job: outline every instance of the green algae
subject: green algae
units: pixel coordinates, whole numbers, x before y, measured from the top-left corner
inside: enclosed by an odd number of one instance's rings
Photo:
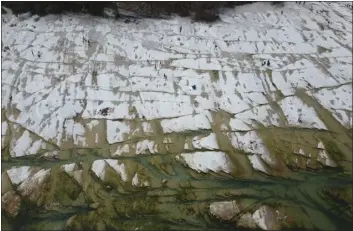
[[[244,151],[235,149],[230,140],[230,131],[229,120],[235,116],[224,111],[211,112],[212,120],[211,129],[178,133],[164,134],[159,120],[148,121],[153,130],[152,136],[146,136],[141,124],[142,120],[138,118],[133,120],[132,126],[136,132],[130,134],[127,141],[121,144],[99,144],[100,148],[77,148],[59,151],[60,161],[51,161],[26,157],[6,160],[2,162],[4,169],[19,165],[25,165],[51,169],[50,175],[30,195],[22,197],[21,210],[17,220],[7,219],[3,227],[9,227],[16,223],[21,224],[13,227],[30,228],[36,230],[64,227],[69,230],[145,229],[175,229],[186,230],[210,228],[235,228],[237,224],[220,221],[208,215],[209,203],[220,201],[237,200],[242,214],[253,212],[262,205],[268,205],[284,214],[278,224],[285,228],[342,228],[351,223],[352,214],[349,181],[351,177],[351,158],[347,154],[347,150],[351,150],[351,130],[342,128],[332,116],[326,116],[328,112],[317,106],[315,102],[309,98],[306,103],[315,109],[330,131],[285,126],[280,127],[270,126],[266,127],[258,123],[254,128],[262,140],[274,162],[265,164],[270,171],[268,175],[254,171]],[[189,168],[174,157],[183,152],[191,152],[196,150],[192,143],[193,138],[209,135],[211,132],[215,133],[219,149],[228,155],[234,167],[230,175],[223,173],[199,173]],[[126,143],[130,149],[120,156],[114,156],[120,163],[124,163],[127,177],[126,181],[111,167],[107,165],[103,179],[96,176],[91,169],[93,161],[104,158],[112,158],[111,153]],[[340,167],[332,168],[325,166],[318,161],[318,150],[317,146],[320,141],[324,144],[327,155]],[[155,142],[156,153],[147,152],[136,156],[136,142],[147,139]],[[77,165],[74,171],[81,171],[82,181],[78,182],[72,175],[63,171],[59,166],[76,161]],[[57,211],[64,211],[73,206],[81,209],[58,216]],[[139,179],[136,185],[131,184],[135,176]],[[34,216],[29,216],[33,211],[42,211]],[[297,155],[301,148],[306,155]],[[4,184],[4,191],[10,189]]]

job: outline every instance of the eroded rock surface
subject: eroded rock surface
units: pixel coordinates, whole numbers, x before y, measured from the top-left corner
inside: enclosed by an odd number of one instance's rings
[[[266,3],[257,3],[223,11],[219,14],[220,20],[210,24],[195,22],[187,18],[174,17],[167,20],[147,19],[131,21],[117,20],[75,14],[17,17],[11,14],[2,14],[2,37],[1,118],[3,219],[9,227],[39,230],[85,229],[104,230],[157,230],[224,229],[241,227],[269,230],[286,228],[297,229],[343,230],[352,225],[352,199],[351,194],[352,154],[352,10],[342,3],[316,2],[301,4],[286,2],[283,6]]]
[[[10,217],[15,217],[18,215],[21,203],[21,199],[19,195],[18,195],[13,191],[9,191],[2,195],[2,207],[5,211]]]

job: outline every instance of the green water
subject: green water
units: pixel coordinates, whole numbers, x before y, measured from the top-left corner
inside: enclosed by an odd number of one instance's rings
[[[298,94],[306,104],[314,108],[330,131],[292,127],[264,127],[260,125],[255,129],[271,154],[278,162],[275,166],[269,167],[270,171],[268,175],[253,170],[243,150],[237,150],[231,145],[227,133],[220,129],[223,123],[228,123],[232,115],[223,111],[212,113],[213,120],[212,129],[166,135],[161,133],[160,120],[150,121],[156,130],[151,139],[158,144],[158,153],[152,154],[135,155],[135,146],[132,152],[116,157],[111,157],[109,151],[112,145],[106,144],[99,148],[74,148],[60,151],[58,160],[44,157],[45,150],[37,155],[11,159],[8,146],[2,147],[2,171],[17,166],[29,166],[52,170],[50,176],[29,195],[22,197],[19,215],[14,219],[3,213],[2,229],[23,230],[104,230],[108,229],[119,230],[198,230],[237,230],[236,221],[221,221],[210,214],[209,207],[212,202],[230,201],[234,200],[241,205],[241,214],[253,213],[262,205],[268,205],[276,210],[286,211],[286,220],[280,224],[285,228],[300,228],[324,230],[345,230],[353,225],[352,200],[352,158],[350,154],[352,147],[352,135],[351,130],[340,125],[329,113],[310,97],[299,90]],[[235,167],[230,174],[209,172],[199,173],[187,167],[174,157],[181,152],[191,152],[196,150],[183,150],[185,142],[190,143],[193,137],[212,133],[216,134],[219,150],[227,154]],[[92,162],[104,158],[115,158],[125,164],[129,178],[126,183],[121,178],[110,166],[106,170],[105,180],[99,179],[91,169]],[[333,168],[325,167],[316,160],[318,154],[317,145],[319,139],[323,142],[328,154],[338,166]],[[78,170],[82,170],[82,182],[80,186],[70,175],[60,170],[60,166],[76,162]],[[148,181],[148,186],[133,187],[131,183],[132,177],[137,172],[141,181]],[[125,142],[131,146],[134,142],[146,139],[145,134],[140,134]],[[311,157],[292,154],[303,148],[306,153],[311,152]],[[171,138],[170,144],[162,144],[165,137]],[[134,121],[137,127],[141,121]]]
[[[180,165],[176,165],[174,169],[176,176],[169,176],[167,184],[156,187],[147,187],[136,190],[120,185],[121,189],[107,188],[91,172],[89,177],[93,180],[91,184],[102,190],[102,196],[92,199],[91,192],[87,189],[85,201],[81,206],[62,206],[56,211],[45,211],[40,207],[27,204],[15,220],[4,218],[14,229],[27,230],[59,230],[64,228],[68,219],[72,216],[78,214],[82,216],[80,223],[92,216],[103,227],[130,229],[141,225],[147,229],[183,229],[187,230],[224,229],[235,228],[234,224],[219,221],[209,215],[208,206],[211,202],[230,200],[246,201],[249,212],[261,204],[288,206],[300,211],[308,217],[309,221],[305,226],[310,228],[342,230],[352,225],[352,211],[341,201],[333,199],[329,200],[320,193],[326,188],[351,188],[351,175],[342,175],[340,171],[326,170],[312,172],[308,171],[294,172],[291,179],[270,177],[262,174],[254,174],[253,179],[241,179],[215,174],[191,174],[189,170]],[[136,161],[145,166],[149,166],[149,176],[164,179],[166,175],[155,169],[151,168],[146,157]],[[90,208],[91,200],[96,200],[99,204],[97,208]],[[110,208],[111,203],[115,205],[114,209]],[[89,227],[94,225],[87,221]],[[44,167],[52,167],[51,163]],[[28,160],[26,164],[33,164]],[[60,191],[60,187],[54,189]]]

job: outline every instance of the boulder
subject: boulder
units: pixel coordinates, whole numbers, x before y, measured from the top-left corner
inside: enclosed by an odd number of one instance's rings
[[[12,190],[7,192],[2,196],[2,208],[6,213],[8,216],[12,217],[16,217],[18,214],[20,209],[21,203],[21,199],[19,195],[17,195],[15,191]]]
[[[229,221],[234,220],[236,217],[240,212],[239,208],[236,203],[236,201],[224,201],[222,202],[215,202],[210,205],[210,212],[211,214],[219,219]]]

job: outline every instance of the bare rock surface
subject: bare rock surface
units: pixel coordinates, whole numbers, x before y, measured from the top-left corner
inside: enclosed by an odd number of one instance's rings
[[[211,228],[224,230],[240,227],[264,229],[294,229],[344,230],[352,225],[352,111],[352,10],[343,2],[308,2],[304,5],[286,1],[282,6],[262,2],[219,10],[219,19],[211,23],[197,22],[189,17],[180,17],[167,12],[168,18],[111,18],[71,12],[43,16],[12,13],[2,14],[1,93],[1,134],[3,219],[9,226],[20,229],[62,230],[66,228],[76,230],[183,230]]]

